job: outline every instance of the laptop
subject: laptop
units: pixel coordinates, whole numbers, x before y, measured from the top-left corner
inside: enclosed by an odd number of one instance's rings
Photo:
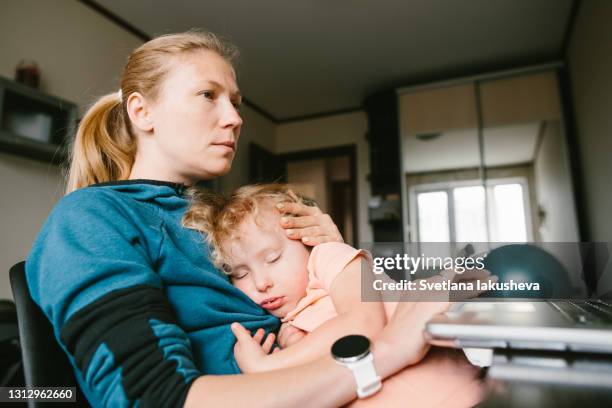
[[[456,304],[446,313],[435,317],[426,324],[426,331],[434,342],[442,342],[460,348],[471,348],[566,351],[603,353],[612,354],[612,303],[607,295],[595,298],[597,282],[604,275],[599,273],[602,264],[607,266],[608,254],[606,245],[593,244],[583,252],[583,279],[587,288],[586,295],[573,299],[540,300],[534,301],[530,300],[491,298]]]

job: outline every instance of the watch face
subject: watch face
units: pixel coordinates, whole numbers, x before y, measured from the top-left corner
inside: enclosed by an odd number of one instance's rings
[[[360,335],[348,335],[337,340],[333,345],[331,351],[333,357],[337,360],[345,362],[351,362],[356,361],[368,354],[370,347],[370,342],[367,337]]]

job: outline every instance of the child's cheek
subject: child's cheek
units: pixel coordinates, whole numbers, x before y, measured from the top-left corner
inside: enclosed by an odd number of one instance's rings
[[[253,299],[250,292],[249,284],[249,280],[247,276],[246,278],[238,279],[231,279],[232,285],[233,285],[244,293],[250,298]]]

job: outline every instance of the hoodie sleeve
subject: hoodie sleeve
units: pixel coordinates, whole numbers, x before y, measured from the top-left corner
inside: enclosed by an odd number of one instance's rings
[[[191,383],[200,375],[194,365],[189,341],[186,334],[178,325],[173,311],[168,302],[161,279],[155,271],[155,262],[163,240],[162,225],[154,225],[160,217],[148,216],[149,227],[160,228],[158,241],[146,240],[142,231],[142,220],[137,220],[112,192],[90,188],[77,191],[62,199],[53,210],[34,245],[26,264],[26,276],[32,297],[52,323],[57,340],[68,355],[86,395],[93,406],[182,406]]]

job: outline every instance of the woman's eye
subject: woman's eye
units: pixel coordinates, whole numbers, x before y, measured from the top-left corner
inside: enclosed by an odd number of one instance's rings
[[[206,99],[214,99],[215,94],[214,93],[213,91],[203,91],[202,94]]]
[[[241,109],[242,103],[240,102],[234,102],[236,101],[232,102],[232,106],[233,105],[235,109],[239,111]]]

